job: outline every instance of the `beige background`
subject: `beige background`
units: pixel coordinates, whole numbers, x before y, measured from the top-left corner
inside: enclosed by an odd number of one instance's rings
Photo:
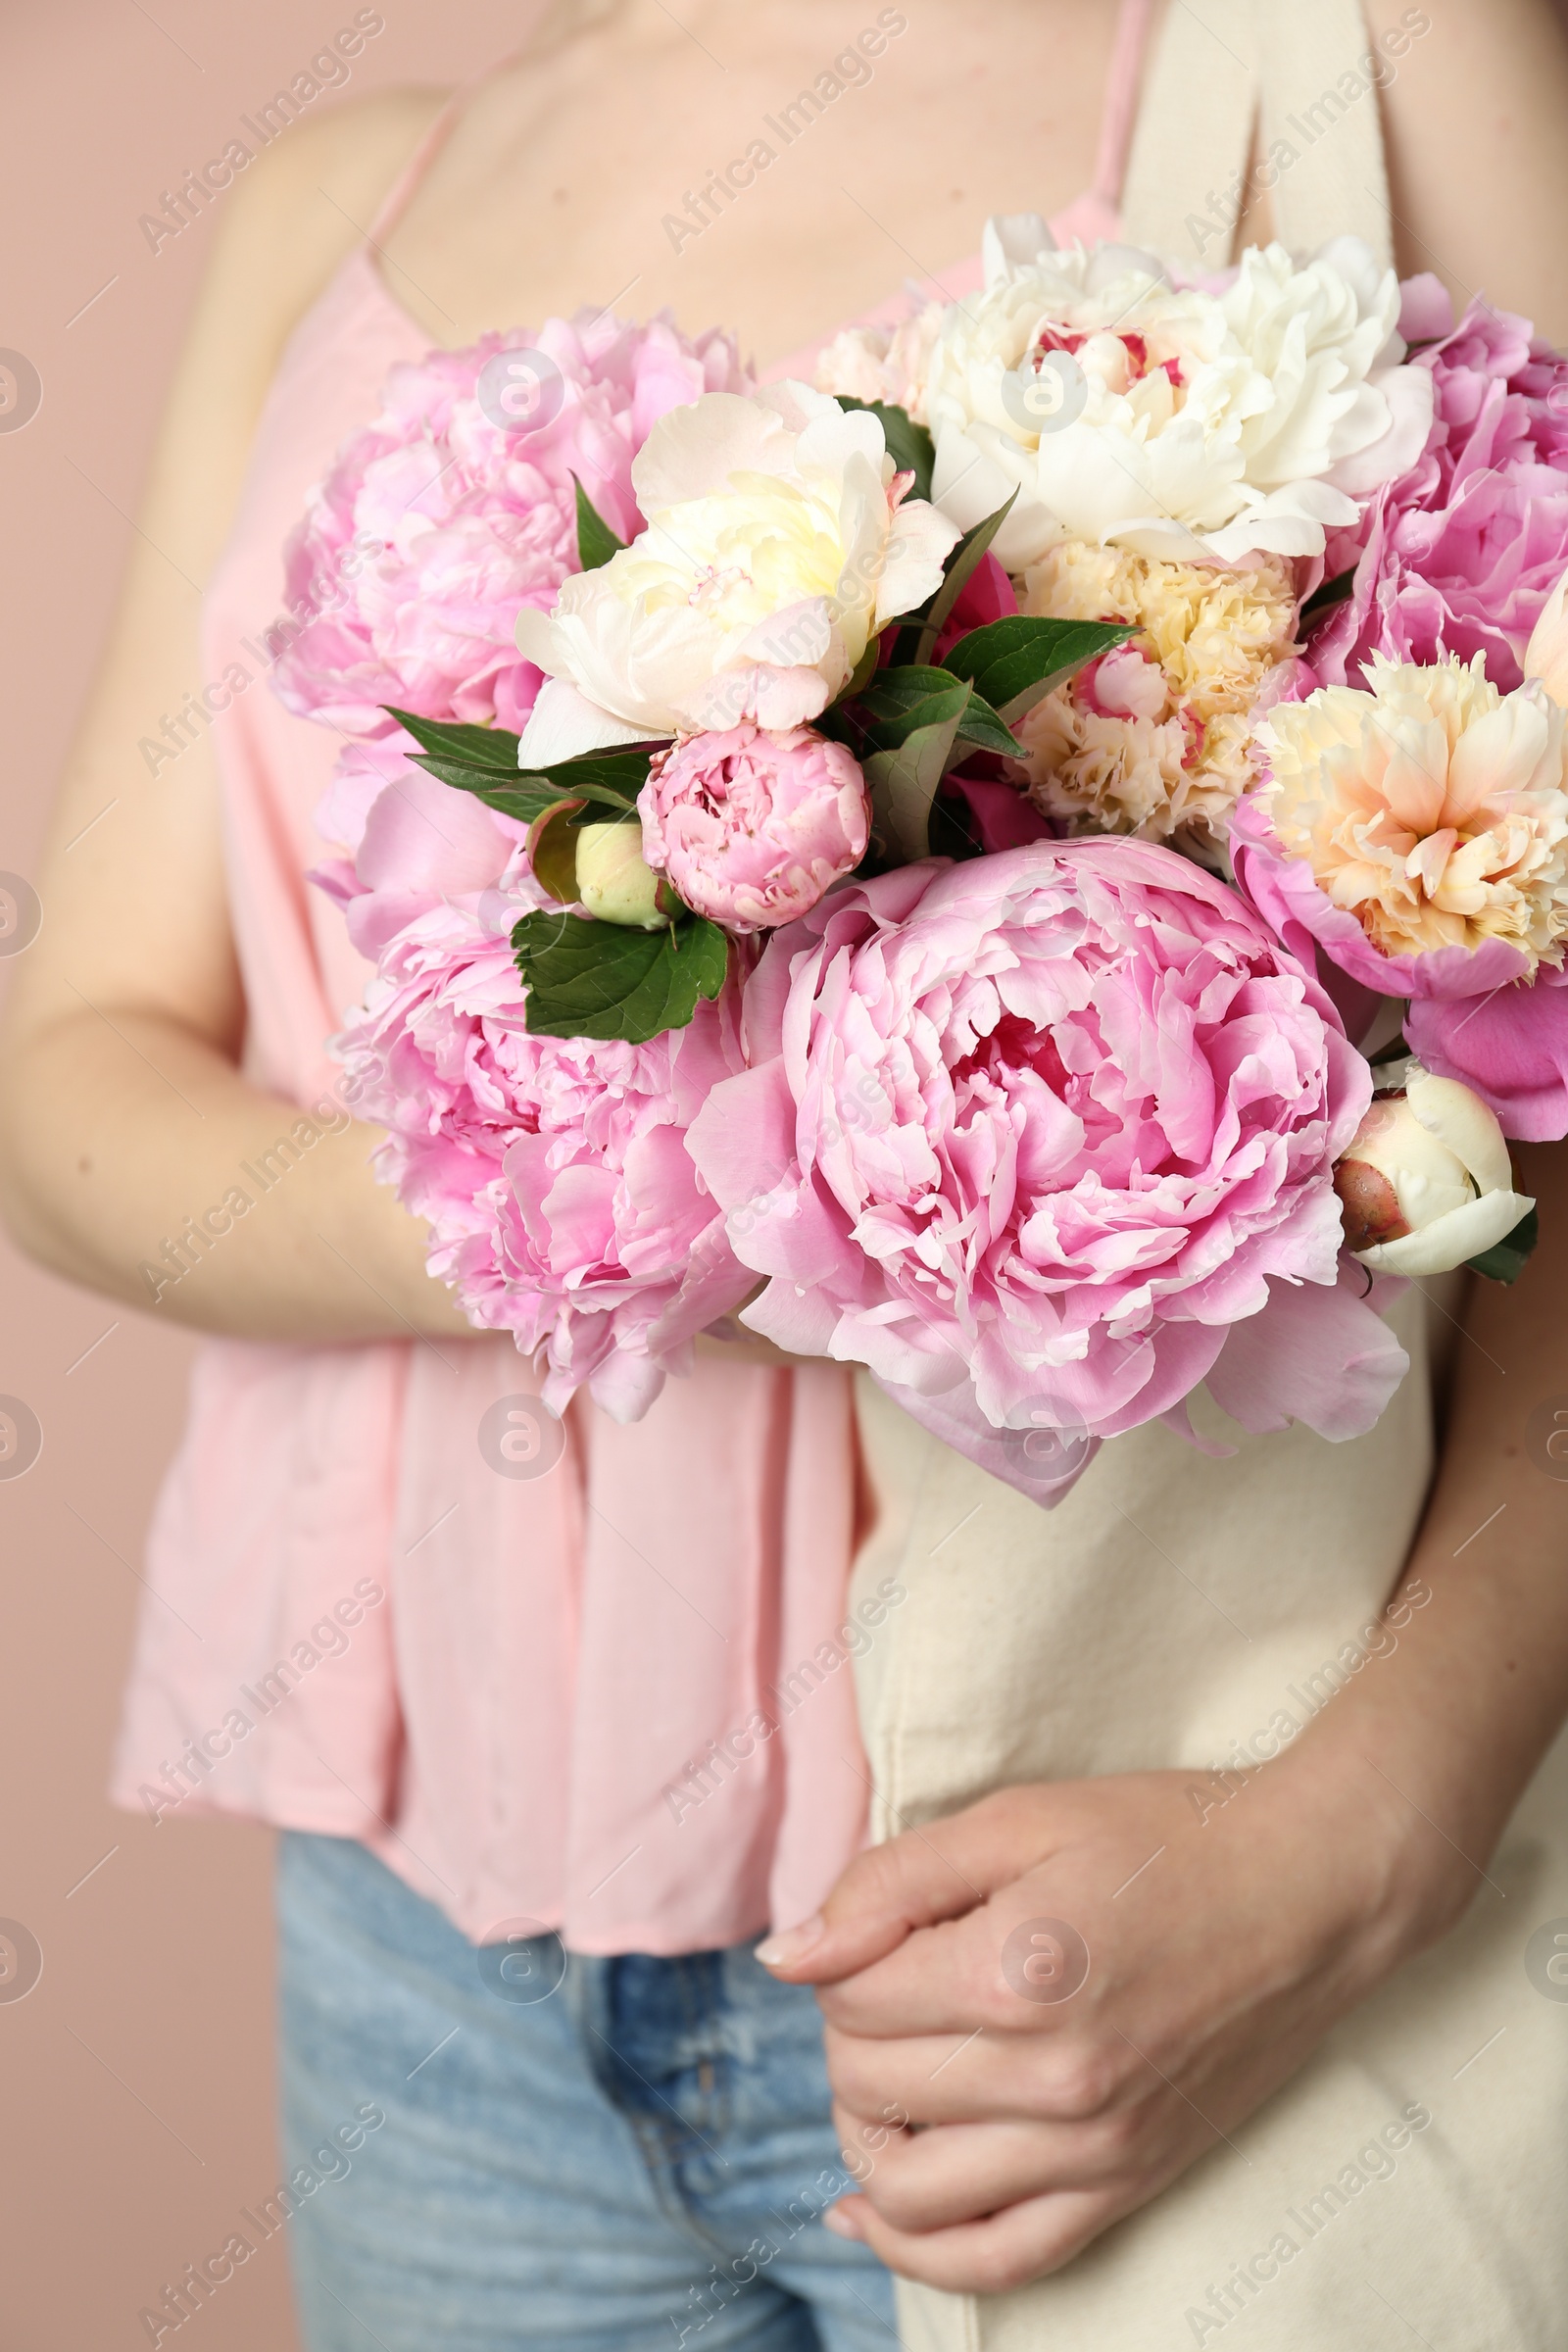
[[[0,1913],[30,1928],[44,1951],[43,1978],[24,2001],[0,2004],[0,2337],[4,2352],[108,2352],[148,2342],[137,2312],[236,2228],[238,2208],[270,2192],[279,2177],[271,2128],[270,1838],[240,1826],[125,1818],[102,1798],[151,1499],[180,1422],[188,1343],[171,1330],[41,1275],[0,1244],[0,1392],[28,1401],[45,1428],[44,1453],[28,1475],[0,1486]],[[43,377],[43,406],[25,430],[0,434],[0,869],[29,873],[52,782],[100,646],[126,552],[154,423],[210,240],[202,223],[151,254],[136,221],[353,17],[358,0],[5,0],[0,12],[0,346],[25,353]],[[358,59],[347,90],[466,76],[511,45],[517,14],[499,0],[384,0],[387,28]],[[223,2285],[195,2328],[207,2352],[293,2352],[280,2236]]]
[[[0,2004],[0,2343],[4,2352],[110,2352],[148,2341],[137,2316],[183,2268],[220,2246],[241,2207],[270,2192],[278,2175],[270,2126],[269,1838],[237,1826],[147,1822],[111,1813],[102,1794],[150,1501],[179,1424],[188,1344],[172,1331],[37,1274],[0,1242],[0,1393],[24,1397],[45,1427],[43,1457],[24,1479],[0,1481],[0,1917],[23,1921],[43,1946],[44,1976],[25,2001]],[[271,0],[261,10],[203,0],[5,0],[0,10],[0,211],[7,245],[0,344],[26,353],[44,380],[43,408],[24,431],[0,434],[0,667],[6,729],[0,768],[0,869],[29,872],[52,780],[99,647],[128,541],[151,434],[208,243],[202,224],[151,255],[136,219],[295,73],[355,9],[326,0]],[[388,28],[359,59],[349,89],[465,76],[507,48],[517,17],[500,0],[382,0]],[[282,2241],[276,2238],[227,2283],[200,2321],[207,2352],[291,2352]]]

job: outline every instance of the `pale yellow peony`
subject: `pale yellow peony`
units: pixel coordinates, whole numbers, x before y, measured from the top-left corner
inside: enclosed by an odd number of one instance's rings
[[[1485,676],[1484,655],[1468,665],[1455,659],[1425,668],[1375,658],[1369,665],[1370,692],[1334,686],[1269,711],[1255,732],[1271,772],[1261,794],[1285,855],[1304,860],[1332,904],[1354,913],[1378,951],[1395,956],[1501,939],[1525,954],[1532,971],[1543,957],[1558,964],[1568,928],[1568,717],[1537,680],[1504,697]]]
[[[1030,794],[1044,810],[1079,831],[1132,833],[1211,856],[1223,842],[1229,810],[1257,775],[1251,741],[1251,711],[1264,677],[1296,652],[1292,636],[1295,594],[1289,565],[1275,559],[1245,570],[1225,570],[1067,541],[1051,550],[1026,575],[1024,610],[1034,615],[1136,622],[1140,631],[1129,652],[1045,698],[1014,729],[1029,747]]]
[[[755,724],[785,731],[816,717],[849,680],[873,636],[935,593],[959,530],[928,502],[907,496],[878,419],[788,379],[748,396],[710,393],[660,417],[631,466],[631,479],[647,528],[601,566],[567,577],[549,615],[525,609],[515,624],[518,649],[547,674],[518,747],[521,765],[534,768],[611,745]]]

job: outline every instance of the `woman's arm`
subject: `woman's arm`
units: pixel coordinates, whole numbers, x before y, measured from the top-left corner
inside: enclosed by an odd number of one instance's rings
[[[15,971],[0,1045],[0,1211],[26,1251],[65,1277],[200,1328],[251,1337],[331,1342],[422,1334],[471,1338],[473,1328],[425,1266],[425,1230],[368,1171],[378,1131],[327,1104],[322,1135],[260,1200],[247,1174],[296,1123],[301,1109],[247,1083],[236,1069],[246,1017],[228,918],[217,771],[209,734],[150,780],[136,746],[161,711],[178,709],[199,676],[199,592],[226,539],[259,414],[287,336],[361,233],[441,102],[436,94],[402,92],[351,105],[297,128],[235,186],[172,392],[110,644],[61,785],[39,877],[45,927]],[[731,1364],[786,1366],[793,1361],[751,1333],[696,1342],[700,1352]],[[206,1253],[187,1234],[238,1183],[256,1203]]]
[[[1285,1754],[1238,1786],[1227,1804],[1194,1803],[1191,1774],[1152,1773],[1012,1789],[858,1858],[827,1904],[824,1919],[760,1948],[780,1976],[820,1986],[840,2132],[862,2191],[830,2218],[905,2274],[956,2291],[998,2291],[1053,2271],[1230,2133],[1307,2058],[1333,2025],[1490,1891],[1486,1869],[1506,1820],[1568,1711],[1568,1489],[1527,1435],[1532,1412],[1561,1397],[1568,1430],[1568,1145],[1520,1152],[1524,1184],[1541,1201],[1543,1245],[1515,1290],[1473,1282],[1446,1455],[1392,1616],[1388,1652],[1339,1693]],[[1439,270],[1462,300],[1479,287],[1568,338],[1568,51],[1544,0],[1444,0],[1388,97],[1400,268]],[[1095,1958],[1087,1981],[1062,2002],[1013,1990],[1036,1922],[1069,1922]],[[1048,1996],[1073,1965],[1073,1949],[1046,1938],[1034,1955]],[[1374,29],[1396,17],[1377,0]]]
[[[68,765],[38,882],[46,918],[38,940],[15,968],[0,1065],[0,1202],[20,1243],[53,1270],[131,1303],[153,1304],[150,1282],[137,1268],[217,1204],[300,1115],[237,1075],[245,1013],[227,916],[216,767],[206,735],[155,779],[146,775],[136,741],[199,680],[198,595],[226,537],[259,412],[287,335],[342,258],[429,119],[437,99],[406,94],[363,103],[298,128],[233,189],[170,400],[109,648]],[[205,1328],[254,1336],[337,1340],[469,1328],[424,1270],[421,1229],[368,1174],[374,1131],[357,1122],[327,1135],[205,1256],[158,1298],[158,1311]]]
[[[1376,36],[1419,13],[1431,28],[1412,40],[1383,100],[1396,251],[1401,275],[1430,270],[1443,277],[1461,306],[1476,294],[1533,318],[1539,330],[1560,347],[1568,343],[1568,249],[1562,230],[1568,216],[1568,44],[1552,0],[1443,0],[1414,13],[1399,0],[1365,0],[1369,27]]]

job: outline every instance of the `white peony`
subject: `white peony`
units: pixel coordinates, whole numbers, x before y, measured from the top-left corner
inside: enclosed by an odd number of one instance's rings
[[[933,594],[960,530],[930,504],[906,498],[879,421],[799,382],[784,382],[750,396],[708,394],[657,421],[632,467],[632,483],[648,528],[606,565],[564,581],[552,615],[525,612],[516,623],[518,648],[548,673],[519,749],[524,767],[609,745],[753,723],[784,731],[816,717],[848,681],[874,634]]]
[[[987,223],[985,292],[949,308],[929,364],[923,407],[936,443],[935,501],[965,529],[1019,492],[996,550],[1012,572],[1021,571],[1063,536],[1167,559],[1234,564],[1250,556],[1310,557],[1323,553],[1328,528],[1355,521],[1356,502],[1414,463],[1428,439],[1434,406],[1431,371],[1404,366],[1397,281],[1357,239],[1340,238],[1299,269],[1281,246],[1249,249],[1224,294],[1175,287],[1156,257],[1117,244],[1058,251],[1034,215]]]

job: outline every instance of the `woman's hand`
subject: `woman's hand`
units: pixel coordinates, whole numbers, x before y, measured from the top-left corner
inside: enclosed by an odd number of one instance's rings
[[[1463,1864],[1410,1848],[1407,1813],[1368,1769],[1312,1740],[1250,1776],[1158,1772],[1010,1789],[857,1858],[815,1924],[761,1946],[778,1977],[818,1985],[841,2142],[862,2192],[834,2208],[829,2225],[866,2241],[897,2272],[950,2291],[998,2292],[1046,2275],[1228,2137],[1301,2063],[1332,2025],[1445,1925],[1478,1881]]]
[[[953,2291],[998,2291],[1051,2272],[1224,2139],[1302,2063],[1332,2025],[1453,1923],[1476,1890],[1511,1813],[1568,1710],[1568,1488],[1542,1446],[1568,1389],[1568,1147],[1516,1147],[1524,1188],[1541,1201],[1542,1242],[1523,1282],[1474,1285],[1457,1360],[1443,1465],[1405,1576],[1377,1625],[1356,1633],[1363,1663],[1283,1754],[1250,1773],[1151,1772],[1010,1789],[858,1857],[829,1899],[820,1931],[797,1930],[759,1947],[781,1978],[818,1986],[843,2144],[863,2192],[834,2208],[834,2225],[862,2237],[898,2272]]]

